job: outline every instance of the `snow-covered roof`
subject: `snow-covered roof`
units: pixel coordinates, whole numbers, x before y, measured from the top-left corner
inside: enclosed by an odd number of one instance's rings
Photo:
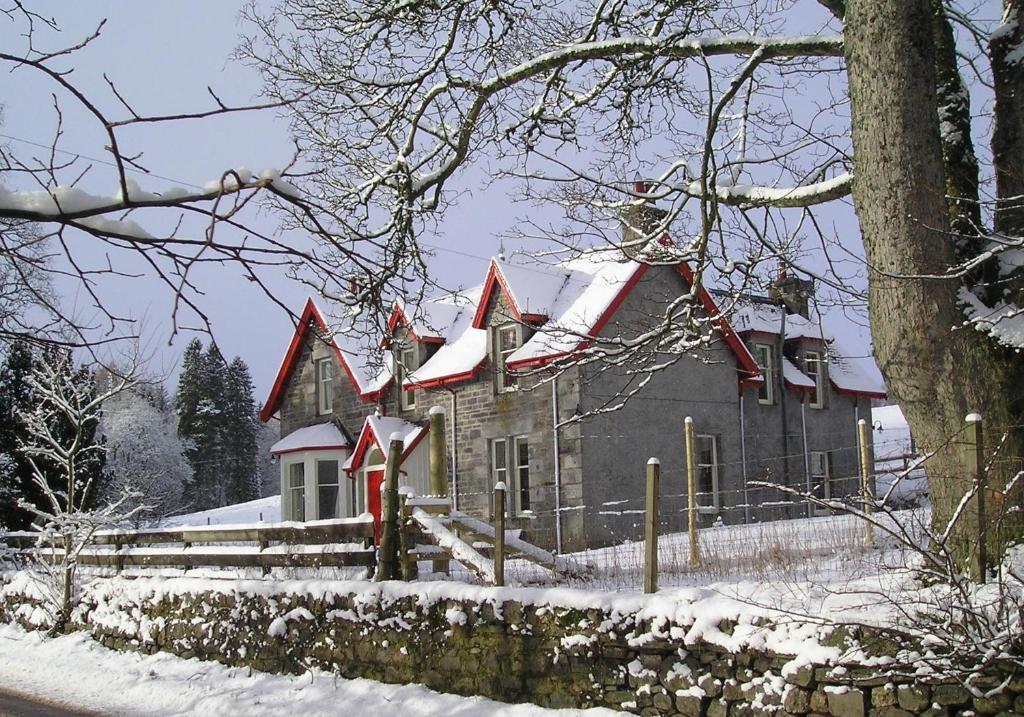
[[[326,422],[297,429],[279,440],[271,446],[270,453],[276,455],[305,450],[321,450],[347,448],[351,447],[351,443],[333,422]]]
[[[788,358],[783,358],[783,377],[787,385],[792,388],[803,390],[813,390],[815,387],[815,382],[805,374]]]
[[[493,258],[489,273],[494,272],[498,281],[521,316],[528,317],[546,318],[553,315],[554,306],[560,295],[573,278],[573,270],[564,266],[547,267],[539,265],[517,265]],[[489,292],[485,290],[484,301],[490,300]],[[489,285],[485,280],[485,288]]]
[[[730,318],[734,330],[741,334],[749,332],[757,332],[775,335],[779,335],[783,316],[785,316],[786,340],[807,339],[816,339],[828,342],[834,338],[820,323],[797,314],[787,313],[781,306],[763,303],[745,302],[741,300]]]
[[[403,383],[405,387],[415,386],[419,387],[434,386],[470,377],[484,365],[486,358],[487,334],[485,330],[473,328],[475,309],[483,286],[478,286],[462,294],[473,297],[474,302],[452,307],[459,310],[451,317],[451,323],[444,332],[445,342],[432,356],[419,367],[411,372]],[[436,311],[436,301],[431,311]]]
[[[602,318],[606,316],[616,300],[630,284],[638,280],[645,266],[635,261],[621,262],[608,261],[598,264],[592,262],[578,263],[549,310],[550,319],[542,331],[537,332],[507,359],[507,366],[526,365],[539,359],[561,356],[573,352],[585,338],[597,332]]]
[[[449,294],[433,299],[420,302],[418,306],[409,305],[402,299],[396,300],[388,328],[392,330],[400,323],[408,328],[417,339],[435,339],[448,340],[451,329],[458,316],[468,310],[472,314],[481,286],[467,291]]]
[[[366,417],[354,450],[342,467],[345,470],[351,470],[360,465],[368,449],[372,446],[380,450],[382,454],[386,454],[392,436],[396,435],[400,436],[403,442],[403,460],[416,446],[428,432],[428,426],[409,422],[397,417],[371,415]]]
[[[859,394],[877,398],[883,398],[887,396],[884,384],[875,368],[867,366],[862,360],[852,357],[839,340],[833,340],[828,349],[828,376],[835,388],[841,392],[846,392]]]
[[[877,371],[853,356],[831,332],[818,321],[787,312],[783,307],[768,303],[741,300],[737,302],[731,321],[733,327],[739,334],[758,333],[779,336],[784,315],[786,340],[814,340],[823,342],[827,345],[828,377],[837,391],[880,398],[886,397],[886,390]],[[813,381],[796,366],[787,360],[784,366],[784,377],[791,386],[798,388],[813,387]]]

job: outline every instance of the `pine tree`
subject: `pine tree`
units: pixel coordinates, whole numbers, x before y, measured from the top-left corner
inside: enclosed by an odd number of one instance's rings
[[[0,366],[0,527],[13,530],[23,530],[28,528],[32,519],[32,515],[18,507],[18,500],[22,498],[34,502],[40,499],[39,491],[32,481],[30,464],[18,448],[26,438],[25,424],[20,415],[20,408],[32,404],[32,392],[26,380],[31,372],[33,357],[30,348],[23,342],[15,342],[9,346],[3,362]]]
[[[259,426],[253,392],[253,385],[248,367],[240,357],[235,357],[227,368],[224,410],[222,415],[225,432],[225,447],[229,462],[227,477],[227,496],[229,503],[244,502],[258,498],[260,493],[257,459],[257,449]]]
[[[183,355],[182,370],[179,377],[175,401],[175,408],[177,416],[177,434],[186,444],[185,451],[191,472],[184,489],[185,501],[193,509],[197,509],[206,502],[200,495],[199,472],[205,446],[201,445],[199,438],[199,405],[203,395],[200,380],[202,369],[203,350],[202,343],[197,339],[193,339],[186,347]]]
[[[194,340],[186,347],[176,400],[179,436],[187,441],[187,457],[192,470],[192,476],[186,488],[186,498],[190,497],[193,509],[202,510],[259,498],[259,486],[257,452],[258,428],[252,382],[248,368],[240,358],[235,358],[228,366],[216,346],[211,345],[204,351],[199,340]]]

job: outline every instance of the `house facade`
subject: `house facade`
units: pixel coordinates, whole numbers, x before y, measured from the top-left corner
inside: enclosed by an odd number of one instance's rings
[[[494,483],[508,485],[509,525],[534,543],[565,552],[641,537],[645,463],[657,455],[662,465],[662,513],[670,530],[685,528],[686,482],[683,425],[686,416],[694,419],[699,511],[703,523],[752,521],[808,514],[810,506],[778,490],[750,486],[750,481],[765,481],[840,499],[858,486],[857,419],[870,417],[870,400],[885,395],[798,302],[780,297],[740,301],[728,323],[709,292],[696,292],[705,322],[699,350],[681,354],[654,337],[662,316],[691,288],[692,276],[686,264],[651,266],[635,261],[579,261],[553,267],[525,266],[492,259],[481,286],[423,302],[415,309],[397,303],[389,321],[383,358],[375,365],[357,345],[329,335],[324,314],[309,301],[260,417],[280,416],[283,439],[272,448],[281,463],[282,515],[291,520],[311,520],[379,511],[379,489],[388,442],[396,433],[404,440],[400,480],[420,494],[428,494],[426,420],[431,407],[442,406],[446,414],[449,491],[456,508],[489,521]],[[620,361],[622,338],[640,346]]]

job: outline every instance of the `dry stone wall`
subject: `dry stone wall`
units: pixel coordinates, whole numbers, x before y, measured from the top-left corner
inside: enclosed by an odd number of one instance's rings
[[[237,582],[211,590],[209,581],[111,579],[92,589],[75,617],[76,627],[90,632],[101,643],[116,650],[161,651],[272,672],[301,673],[315,667],[347,677],[364,677],[390,683],[418,682],[440,691],[560,707],[604,706],[644,715],[699,717],[816,716],[841,717],[935,717],[968,714],[1006,716],[1024,713],[1024,677],[1010,677],[995,697],[979,698],[957,684],[905,683],[886,673],[850,665],[824,666],[767,649],[778,629],[755,619],[702,624],[700,618],[673,620],[656,611],[622,610],[621,604],[592,607],[537,603],[541,591],[519,591],[480,589],[457,590],[440,583],[380,585],[351,582],[297,583]],[[39,611],[31,591],[13,583],[0,591],[0,619],[36,627]]]

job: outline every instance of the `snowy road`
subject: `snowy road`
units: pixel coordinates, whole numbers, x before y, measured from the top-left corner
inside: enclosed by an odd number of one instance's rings
[[[40,701],[76,705],[79,710],[107,715],[166,717],[182,715],[281,717],[386,713],[412,717],[447,715],[458,717],[568,717],[581,714],[590,717],[622,716],[609,710],[550,710],[531,705],[510,705],[480,698],[469,698],[437,693],[417,685],[388,685],[362,679],[346,680],[320,671],[298,677],[274,675],[160,654],[149,656],[107,650],[84,635],[77,634],[51,639],[0,623],[0,685],[19,694],[37,696]],[[36,712],[41,717],[67,717],[75,712]]]
[[[94,717],[95,713],[89,713],[31,699],[27,699],[24,695],[7,692],[0,688],[0,717]]]

